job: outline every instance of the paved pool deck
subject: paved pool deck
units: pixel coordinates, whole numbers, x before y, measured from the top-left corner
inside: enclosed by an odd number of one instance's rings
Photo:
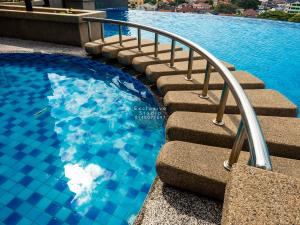
[[[142,209],[135,222],[135,225],[181,225],[185,225],[189,224],[196,225],[206,225],[221,224],[222,205],[224,203],[176,189],[164,184],[157,178],[154,182]],[[83,48],[63,45],[16,39],[0,37],[0,53],[22,53],[26,52],[31,53],[52,53],[67,54],[84,57],[87,57]],[[126,70],[126,72],[131,72],[131,70]],[[138,74],[132,74],[136,76]]]

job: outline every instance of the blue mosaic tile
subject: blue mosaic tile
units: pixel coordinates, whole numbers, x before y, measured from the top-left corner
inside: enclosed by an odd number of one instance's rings
[[[64,222],[56,218],[52,218],[49,222],[48,225],[62,225],[63,223]]]
[[[79,223],[81,219],[81,216],[78,214],[73,212],[67,217],[66,222],[71,225],[75,225]]]
[[[20,151],[27,147],[27,146],[21,143],[19,144],[15,147],[15,149]]]
[[[116,190],[116,189],[118,186],[118,182],[111,180],[106,184],[106,188],[110,189],[111,190]]]
[[[21,205],[23,201],[20,199],[16,197],[10,201],[7,205],[8,207],[12,209],[16,209]]]
[[[95,207],[92,206],[88,211],[86,215],[86,217],[90,218],[91,220],[95,220],[99,214],[100,212],[100,210]]]
[[[60,208],[60,204],[56,203],[57,202],[52,202],[46,209],[45,211],[49,214],[53,216],[58,212]]]
[[[19,214],[15,212],[14,212],[8,216],[3,222],[4,222],[4,224],[10,225],[14,225],[18,223],[22,218],[23,217]]]
[[[6,178],[2,175],[0,175],[0,185],[2,185],[6,180]]]
[[[30,173],[32,171],[34,167],[29,165],[25,165],[22,169],[21,171],[26,174]]]
[[[104,211],[110,214],[113,214],[114,210],[115,212],[116,207],[117,206],[113,203],[109,201],[108,201],[105,206],[104,209]]]
[[[155,176],[155,158],[164,140],[163,120],[152,121],[148,124],[135,119],[134,107],[156,106],[156,102],[147,89],[138,81],[121,71],[113,67],[85,59],[63,55],[23,54],[0,54],[0,63],[5,72],[7,83],[0,90],[0,121],[3,125],[0,129],[0,224],[32,224],[39,225],[72,224],[89,225],[128,224],[138,212]]]
[[[135,198],[138,194],[139,193],[138,190],[137,190],[133,188],[129,188],[129,189],[126,196],[130,198]]]
[[[27,186],[33,181],[33,178],[29,176],[25,176],[19,183],[26,187]]]
[[[37,193],[33,193],[27,200],[27,202],[33,205],[37,204],[42,198],[42,195],[41,195]]]

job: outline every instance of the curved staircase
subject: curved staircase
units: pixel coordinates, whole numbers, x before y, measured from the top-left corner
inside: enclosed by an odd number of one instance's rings
[[[105,38],[102,25],[102,40],[92,40],[84,46],[88,54],[118,60],[120,64],[133,67],[138,73],[143,73],[150,82],[155,83],[170,116],[167,121],[166,130],[167,142],[162,148],[157,159],[157,173],[160,179],[167,184],[199,194],[224,201],[223,209],[222,224],[300,224],[299,213],[300,203],[300,120],[297,116],[298,110],[294,104],[279,92],[265,88],[264,82],[253,75],[243,71],[235,71],[234,66],[226,62],[221,62],[205,50],[191,42],[168,32],[137,24],[112,20],[93,18],[84,18],[88,23],[93,22],[106,23],[137,28],[138,37],[129,37],[122,35],[120,28],[119,35]],[[141,29],[155,33],[154,41],[141,39]],[[159,34],[171,38],[172,44],[163,44],[158,42]],[[176,46],[176,42],[180,42],[188,47],[189,51],[184,50],[180,47]],[[291,192],[286,194],[290,188]]]

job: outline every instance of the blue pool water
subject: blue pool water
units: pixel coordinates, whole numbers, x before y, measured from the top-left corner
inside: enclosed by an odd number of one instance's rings
[[[18,224],[39,224],[43,225],[74,224],[131,224],[142,205],[155,175],[155,159],[164,139],[164,129],[163,120],[159,114],[157,103],[146,87],[129,75],[116,68],[83,58],[59,55],[33,54],[0,54],[0,223],[9,225]],[[150,113],[156,117],[150,118],[146,116]]]
[[[264,80],[268,88],[276,89],[287,96],[291,100],[300,107],[300,28],[300,24],[294,23],[265,20],[234,17],[228,17],[208,15],[158,12],[136,11],[107,11],[108,18],[117,19],[149,25],[169,31],[180,35],[191,40],[205,48],[221,59],[229,62],[235,65],[237,69],[245,70],[255,75]],[[112,35],[118,30],[110,25],[107,29],[107,35]],[[131,29],[124,30],[124,32],[135,34],[137,30]],[[154,37],[148,33],[143,33],[144,37]]]

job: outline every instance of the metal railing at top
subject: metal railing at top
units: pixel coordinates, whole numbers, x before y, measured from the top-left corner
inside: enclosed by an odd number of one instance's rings
[[[198,53],[201,57],[207,61],[202,93],[199,97],[203,98],[209,98],[208,94],[210,75],[212,68],[221,75],[224,81],[224,84],[220,100],[219,107],[217,114],[216,119],[212,121],[215,125],[222,126],[224,125],[223,117],[229,92],[230,90],[234,97],[241,114],[241,120],[229,159],[224,162],[224,167],[229,170],[230,170],[233,164],[237,162],[245,140],[247,136],[249,147],[250,157],[249,164],[256,167],[268,170],[272,170],[272,166],[268,150],[259,122],[252,106],[244,91],[238,82],[232,74],[218,59],[205,49],[195,43],[180,36],[167,31],[140,24],[115,20],[89,17],[86,17],[82,19],[88,23],[88,28],[89,40],[92,37],[91,22],[99,22],[101,25],[101,38],[104,42],[104,24],[113,24],[119,26],[119,42],[121,46],[123,44],[122,35],[122,26],[132,27],[137,29],[138,49],[142,50],[141,39],[141,30],[142,30],[154,33],[154,56],[158,58],[159,52],[158,53],[159,35],[169,38],[171,41],[170,67],[174,67],[176,42],[180,43],[189,48],[188,72],[185,78],[187,80],[192,80],[192,72],[194,56],[194,53]]]

